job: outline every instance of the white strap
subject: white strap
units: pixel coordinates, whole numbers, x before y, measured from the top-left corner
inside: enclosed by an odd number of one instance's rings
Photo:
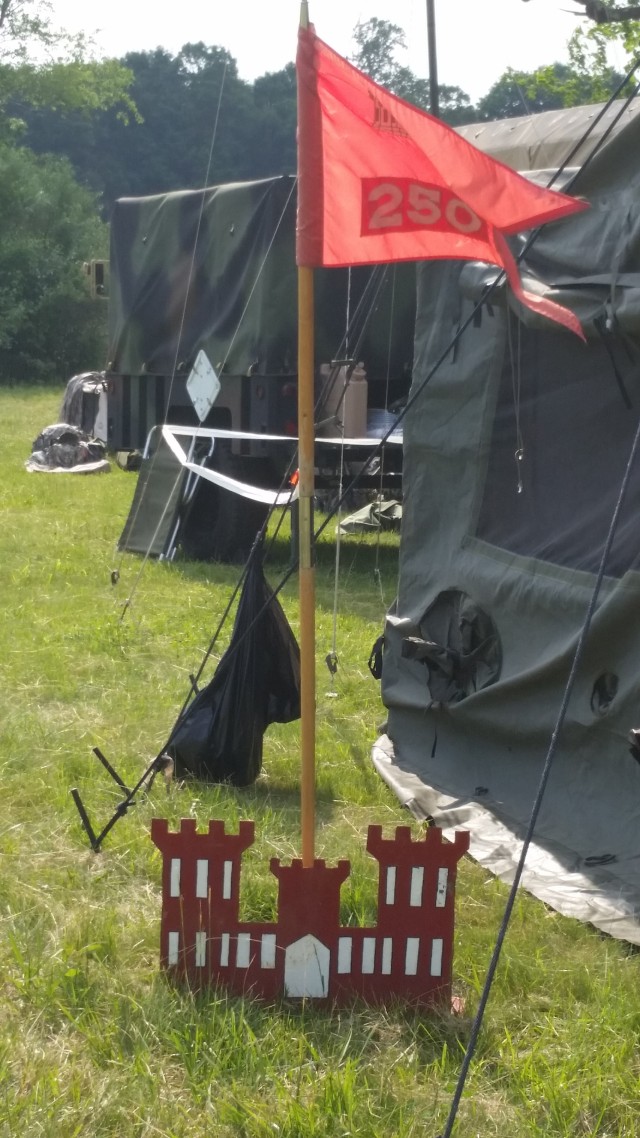
[[[186,452],[176,438],[176,434],[188,434],[191,438],[194,432],[167,425],[162,425],[162,436],[176,458],[187,469],[224,489],[248,499],[272,506],[287,506],[297,497],[297,488],[277,492],[238,481],[216,470],[208,468],[188,460]],[[211,433],[208,437],[229,437],[230,432],[220,430]],[[265,435],[255,437],[264,439]]]

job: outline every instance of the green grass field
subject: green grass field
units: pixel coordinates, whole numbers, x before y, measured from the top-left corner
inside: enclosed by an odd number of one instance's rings
[[[153,563],[115,551],[136,481],[114,465],[109,474],[88,476],[27,474],[23,464],[40,429],[57,420],[62,391],[0,389],[0,574],[4,612],[0,648],[0,766],[3,792],[0,836],[0,1138],[231,1138],[435,1138],[444,1124],[507,893],[467,858],[459,866],[454,992],[466,1002],[463,1016],[429,1015],[400,1006],[372,1009],[360,1004],[334,1014],[289,1004],[269,1006],[215,992],[198,996],[174,989],[159,971],[160,857],[148,837],[151,817],[224,819],[231,828],[243,817],[256,820],[257,843],[245,856],[242,905],[247,919],[272,917],[276,882],[268,871],[269,856],[299,856],[299,724],[272,727],[266,732],[263,774],[252,789],[239,791],[193,783],[167,791],[160,782],[113,829],[99,855],[90,851],[69,793],[77,785],[97,826],[107,820],[119,798],[91,751],[98,745],[131,785],[165,741],[238,577],[234,567],[191,562]],[[556,914],[522,893],[516,906],[457,1123],[459,1138],[635,1137],[640,1116],[640,958],[630,948]],[[317,733],[318,857],[350,857],[353,874],[342,890],[346,919],[370,920],[375,904],[374,864],[364,853],[365,828],[374,821],[390,827],[409,820],[371,767],[369,752],[384,717],[379,688],[365,666],[395,587],[397,540],[343,539],[338,597],[338,675],[333,682],[323,660],[332,647],[334,538],[326,532],[318,556],[318,729]],[[282,538],[266,573],[275,585],[288,563],[289,544]],[[295,576],[281,596],[294,630],[298,627]]]

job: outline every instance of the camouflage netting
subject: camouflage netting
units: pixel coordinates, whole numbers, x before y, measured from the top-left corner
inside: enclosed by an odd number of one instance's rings
[[[32,452],[25,464],[28,471],[61,472],[92,472],[109,469],[104,443],[91,437],[79,428],[67,423],[57,423],[44,428],[34,441]]]

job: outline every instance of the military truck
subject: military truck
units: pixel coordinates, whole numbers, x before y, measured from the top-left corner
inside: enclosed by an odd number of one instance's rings
[[[116,201],[112,214],[109,277],[109,347],[105,378],[107,395],[107,445],[112,452],[141,450],[155,424],[197,425],[198,420],[186,383],[201,350],[218,375],[221,390],[202,425],[251,434],[297,435],[297,277],[295,261],[296,182],[290,175],[274,178]],[[411,372],[415,310],[415,266],[320,270],[316,274],[316,355],[318,376],[331,374],[335,359],[362,365],[366,378],[369,416],[400,403],[408,392]],[[278,488],[292,448],[241,437],[215,446],[215,464],[243,482]],[[227,509],[226,524],[255,535],[255,504],[237,498]],[[338,457],[324,447],[320,480],[336,474]],[[396,487],[400,459],[395,460]]]

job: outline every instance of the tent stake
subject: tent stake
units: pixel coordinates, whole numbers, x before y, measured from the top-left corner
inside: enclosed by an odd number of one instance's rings
[[[94,830],[78,789],[73,787],[70,792],[77,808],[84,829],[94,852],[99,852],[101,844],[119,819],[125,815],[131,806],[135,804],[136,796],[146,783],[147,791],[151,789],[155,777],[158,772],[167,768],[172,761],[163,752],[154,758],[133,788],[129,790],[118,774],[98,748],[94,748],[93,751],[114,780],[125,792],[125,797],[117,806],[112,816],[97,836]]]

